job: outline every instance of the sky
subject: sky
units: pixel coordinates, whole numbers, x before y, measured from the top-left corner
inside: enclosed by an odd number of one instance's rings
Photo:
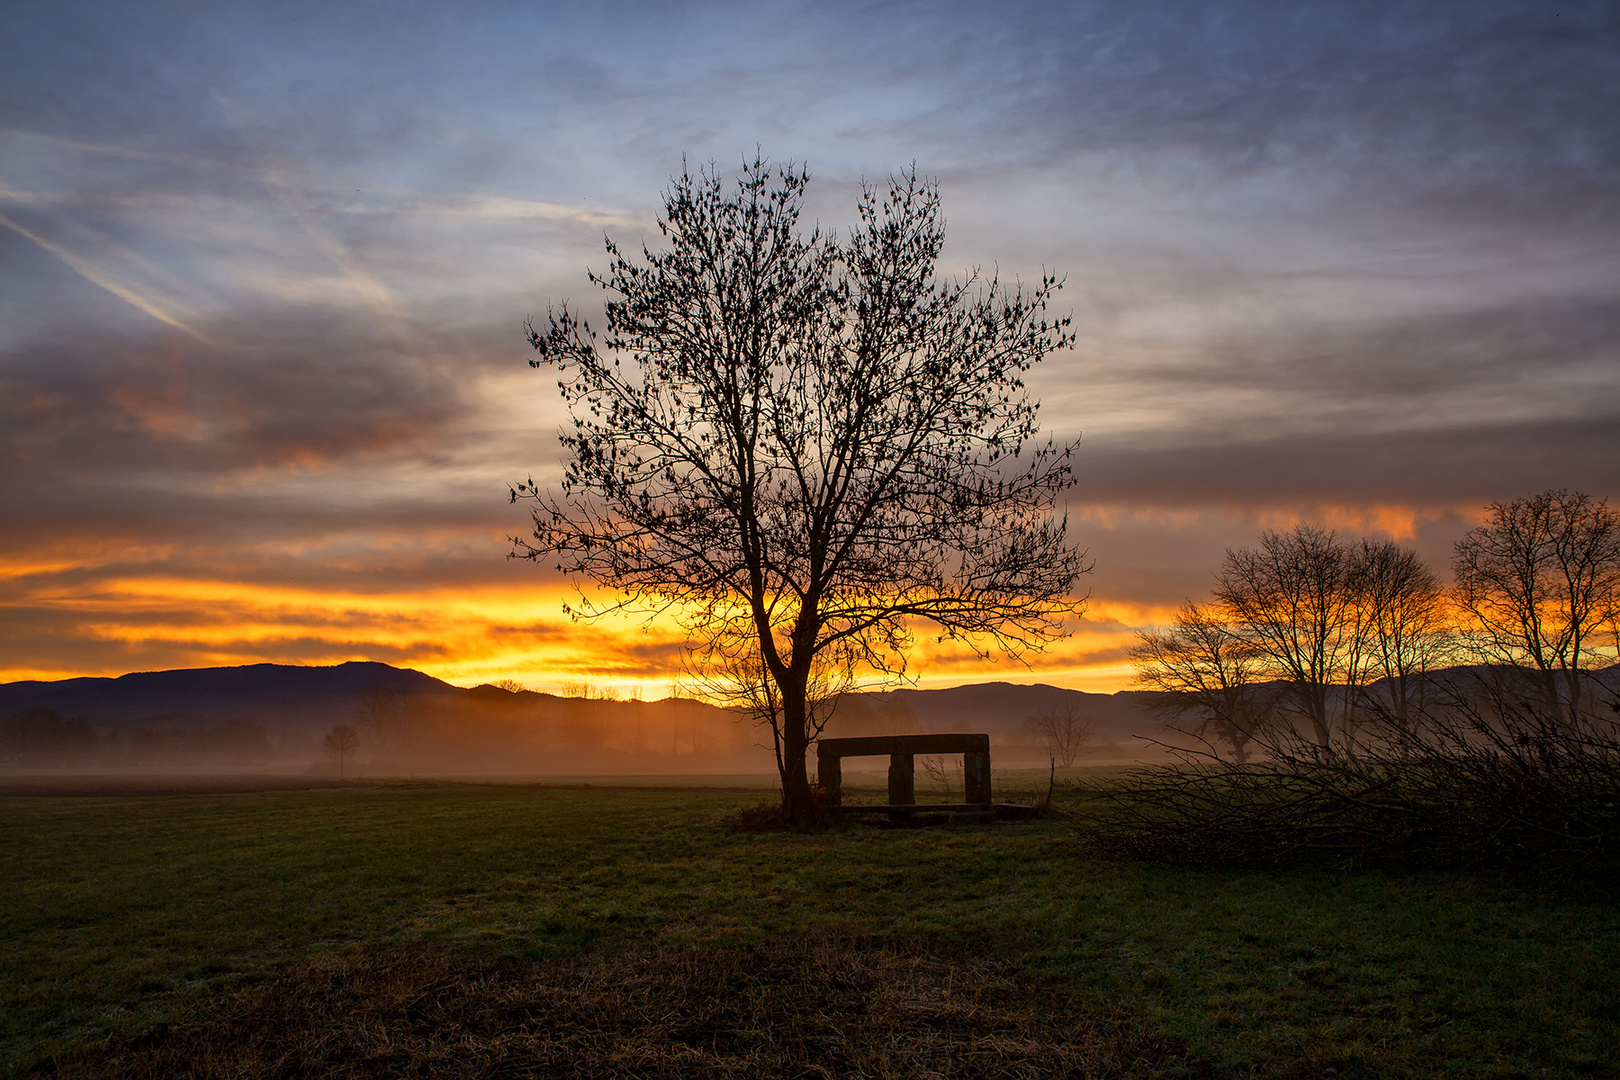
[[[661,194],[684,161],[730,169],[755,152],[809,167],[808,216],[834,230],[852,225],[860,186],[913,166],[938,182],[948,222],[943,272],[981,267],[1026,280],[1056,270],[1078,340],[1031,375],[1046,432],[1082,442],[1066,507],[1074,537],[1094,558],[1088,613],[1044,653],[988,662],[920,636],[910,675],[924,688],[1003,678],[1104,691],[1128,687],[1132,635],[1207,593],[1225,550],[1305,520],[1410,544],[1439,569],[1487,503],[1559,486],[1620,499],[1620,9],[1611,3],[838,3],[98,3],[16,0],[0,27],[0,681],[232,664],[386,661],[467,685],[505,677],[551,691],[585,682],[662,698],[680,673],[680,638],[668,622],[570,622],[571,583],[507,553],[528,522],[507,485],[561,474],[555,375],[529,369],[523,323],[557,301],[595,302],[584,272],[605,267],[604,235],[632,245],[655,232]]]

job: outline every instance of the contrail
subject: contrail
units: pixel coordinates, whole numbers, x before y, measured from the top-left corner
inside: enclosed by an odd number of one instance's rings
[[[30,240],[60,259],[82,277],[116,296],[155,319],[179,330],[208,345],[215,345],[210,339],[179,320],[137,292],[102,274],[96,267],[62,247],[37,234],[1,213],[0,224]]]
[[[399,335],[402,345],[409,340],[400,328],[407,315],[394,294],[349,248],[334,232],[318,223],[308,211],[291,184],[284,179],[271,153],[256,144],[241,117],[245,110],[233,99],[216,93],[216,98],[226,120],[253,156],[257,178],[291,215],[318,250],[343,276],[350,286],[366,303],[382,323]]]

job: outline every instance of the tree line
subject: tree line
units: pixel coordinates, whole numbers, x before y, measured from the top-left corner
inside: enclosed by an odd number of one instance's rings
[[[1190,723],[1189,729],[1240,763],[1283,731],[1304,733],[1322,751],[1353,745],[1367,722],[1407,732],[1436,705],[1438,670],[1468,664],[1503,680],[1541,714],[1579,724],[1607,706],[1594,697],[1592,671],[1615,662],[1620,614],[1620,516],[1603,500],[1563,489],[1489,505],[1487,519],[1455,544],[1448,588],[1415,552],[1389,540],[1348,539],[1312,523],[1262,534],[1256,546],[1228,550],[1209,600],[1186,603],[1167,627],[1142,632],[1131,652],[1139,685],[1166,693],[1160,707]]]
[[[81,716],[63,716],[54,708],[36,707],[16,711],[0,719],[0,766],[31,768],[76,765],[118,766],[179,765],[218,763],[237,765],[259,764],[306,748],[273,740],[269,729],[257,720],[240,718],[214,722],[157,718],[123,728],[106,727]]]

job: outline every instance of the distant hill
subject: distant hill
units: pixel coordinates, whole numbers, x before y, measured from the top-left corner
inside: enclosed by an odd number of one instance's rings
[[[30,708],[49,708],[65,716],[79,716],[95,722],[117,725],[153,717],[196,717],[218,722],[242,719],[267,721],[277,717],[302,715],[306,726],[320,726],[349,718],[355,697],[368,687],[381,686],[398,691],[431,694],[461,694],[465,691],[421,672],[374,662],[350,662],[330,667],[261,664],[233,667],[190,669],[133,673],[114,678],[78,678],[56,681],[24,681],[0,685],[0,716]]]
[[[993,682],[934,690],[898,689],[881,694],[907,706],[929,730],[987,731],[993,734],[1011,735],[1022,732],[1030,715],[1071,704],[1096,725],[1100,738],[1129,737],[1151,722],[1144,713],[1149,695],[1130,690],[1108,694],[1085,692],[1046,685]]]
[[[629,702],[575,699],[485,685],[465,690],[414,670],[370,662],[353,662],[327,667],[267,664],[135,673],[116,678],[85,678],[0,684],[0,718],[43,708],[103,731],[102,755],[148,753],[176,754],[181,744],[197,746],[227,737],[285,755],[319,756],[319,739],[337,723],[356,725],[368,739],[362,693],[380,687],[397,693],[409,712],[391,722],[412,726],[416,761],[478,758],[480,768],[498,765],[509,751],[526,760],[571,761],[581,769],[632,767],[613,755],[715,760],[749,758],[769,739],[732,715],[695,701]],[[828,735],[936,731],[981,731],[991,734],[1001,759],[1018,756],[1029,715],[1071,703],[1095,724],[1094,750],[1104,759],[1133,758],[1143,749],[1138,734],[1156,734],[1162,725],[1144,709],[1141,693],[1093,694],[1038,684],[987,683],[939,690],[900,689],[848,695],[828,729]],[[150,750],[166,732],[168,750]],[[385,739],[372,740],[380,753]]]
[[[438,695],[500,708],[551,699],[552,695],[510,691],[487,685],[465,690],[418,671],[372,662],[350,662],[329,667],[270,664],[133,673],[114,678],[80,678],[0,684],[0,715],[38,707],[113,725],[155,717],[196,716],[218,721],[243,718],[263,719],[289,713],[331,715],[335,706],[347,717],[359,693],[376,686],[407,693]],[[1046,685],[995,682],[934,690],[901,689],[853,694],[852,709],[886,718],[908,712],[924,730],[970,730],[1006,734],[1019,730],[1030,714],[1069,702],[1082,706],[1105,729],[1130,728],[1138,723],[1145,695],[1129,691],[1110,695],[1076,691]]]
[[[466,690],[414,670],[372,662],[353,662],[327,667],[266,664],[136,673],[118,677],[0,683],[0,767],[61,759],[138,764],[323,760],[321,739],[338,723],[360,730],[363,758],[385,769],[628,774],[643,771],[723,771],[770,767],[769,737],[745,719],[695,700],[674,699],[652,702],[568,698],[485,685]],[[1150,692],[1089,693],[1046,685],[993,682],[936,690],[900,689],[852,694],[841,701],[826,733],[835,736],[931,731],[987,732],[997,761],[1010,764],[1042,758],[1025,726],[1031,715],[1070,705],[1094,726],[1086,760],[1129,761],[1161,757],[1151,740],[1172,740]],[[1438,680],[1477,678],[1484,669],[1455,668],[1435,674]],[[1620,666],[1594,675],[1611,693],[1620,685]],[[379,714],[365,693],[378,688],[390,691]]]

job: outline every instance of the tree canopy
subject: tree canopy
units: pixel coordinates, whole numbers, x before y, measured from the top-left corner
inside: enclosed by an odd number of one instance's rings
[[[935,275],[945,233],[937,187],[911,172],[861,192],[858,224],[844,240],[798,223],[808,173],[755,160],[729,185],[713,167],[673,179],[658,226],[665,242],[631,257],[608,240],[609,268],[588,278],[605,293],[606,329],[600,334],[565,303],[528,331],[536,365],[554,369],[574,426],[562,435],[566,464],[559,491],[517,484],[511,497],[533,500],[533,537],[513,539],[515,556],[544,560],[616,593],[616,606],[673,613],[688,632],[695,666],[728,675],[771,725],[782,771],[784,810],[797,821],[815,813],[803,759],[823,717],[812,708],[815,685],[861,669],[901,674],[915,627],[926,624],[985,653],[1038,648],[1084,607],[1076,585],[1089,565],[1069,537],[1056,501],[1072,481],[1072,445],[1038,439],[1037,404],[1023,383],[1030,366],[1072,343],[1067,320],[1046,313],[1060,280],[1049,273],[1028,289],[971,273],[953,280]]]

